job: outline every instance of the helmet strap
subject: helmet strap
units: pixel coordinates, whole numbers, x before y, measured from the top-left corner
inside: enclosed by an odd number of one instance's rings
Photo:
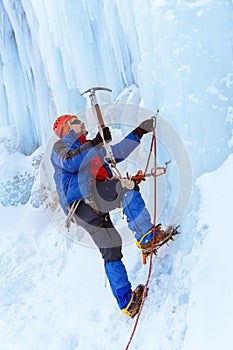
[[[69,131],[70,129],[70,125],[68,123],[64,123],[64,124],[61,129],[60,134],[60,138],[61,138],[66,135]],[[68,131],[67,129],[68,127]]]

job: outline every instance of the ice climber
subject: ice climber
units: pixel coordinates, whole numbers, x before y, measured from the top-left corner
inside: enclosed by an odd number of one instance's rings
[[[55,171],[54,178],[60,204],[67,215],[71,207],[76,203],[74,216],[79,225],[88,231],[99,250],[104,260],[106,273],[113,294],[122,312],[132,318],[138,313],[145,285],[139,284],[133,292],[122,259],[122,241],[120,235],[112,223],[109,213],[116,208],[122,207],[127,218],[128,226],[134,233],[138,248],[145,252],[151,249],[153,234],[153,226],[149,212],[145,207],[145,203],[140,193],[139,186],[135,183],[133,188],[129,190],[121,185],[121,181],[113,176],[110,168],[104,159],[106,153],[102,138],[99,131],[92,140],[86,139],[87,133],[85,123],[76,116],[67,114],[59,117],[54,122],[53,129],[59,139],[54,145],[51,154],[51,160]],[[112,146],[112,151],[117,163],[127,158],[132,151],[139,145],[142,137],[153,129],[153,122],[151,118],[143,122],[118,143]],[[162,241],[167,232],[156,228],[156,234],[154,238],[155,243]],[[108,144],[112,139],[109,127],[103,127],[103,137]]]

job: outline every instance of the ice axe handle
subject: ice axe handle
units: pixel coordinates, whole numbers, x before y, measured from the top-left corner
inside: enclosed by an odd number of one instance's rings
[[[94,107],[95,108],[98,121],[101,128],[103,129],[105,126],[104,122],[100,108],[98,104],[95,104]]]

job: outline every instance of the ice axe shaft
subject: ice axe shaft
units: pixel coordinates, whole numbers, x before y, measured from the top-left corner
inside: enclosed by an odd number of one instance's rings
[[[96,98],[95,93],[93,93],[89,95],[91,102],[92,105],[95,110],[96,114],[99,124],[99,125],[102,129],[106,126],[105,125],[102,114],[101,110]]]
[[[105,125],[100,107],[97,100],[95,93],[98,90],[103,90],[111,92],[112,90],[108,88],[100,87],[93,87],[89,89],[82,93],[82,95],[88,93],[89,93],[89,95],[92,106],[94,109],[95,110],[98,121],[99,126],[99,130],[103,139],[103,141],[106,151],[106,159],[109,163],[110,162],[115,165],[116,163],[115,159],[112,152],[110,144],[105,142],[103,134],[103,129],[105,126]]]

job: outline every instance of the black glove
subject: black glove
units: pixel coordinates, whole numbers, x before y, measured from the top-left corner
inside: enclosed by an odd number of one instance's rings
[[[96,147],[100,148],[103,144],[103,140],[100,134],[100,132],[98,132],[95,137],[96,138],[94,138],[90,141],[93,146]]]
[[[148,119],[144,121],[135,129],[133,131],[134,134],[139,136],[141,139],[143,135],[153,131],[153,119],[151,118],[149,119]]]
[[[110,127],[104,127],[103,129],[103,133],[104,139],[106,142],[107,143],[111,142],[112,140],[111,132],[109,128]]]
[[[101,134],[100,136],[100,132],[99,131],[96,135],[96,137],[90,141],[94,147],[100,148],[103,144],[103,140]],[[108,127],[104,127],[103,129],[103,133],[104,139],[107,143],[111,141],[112,140],[111,133]]]

